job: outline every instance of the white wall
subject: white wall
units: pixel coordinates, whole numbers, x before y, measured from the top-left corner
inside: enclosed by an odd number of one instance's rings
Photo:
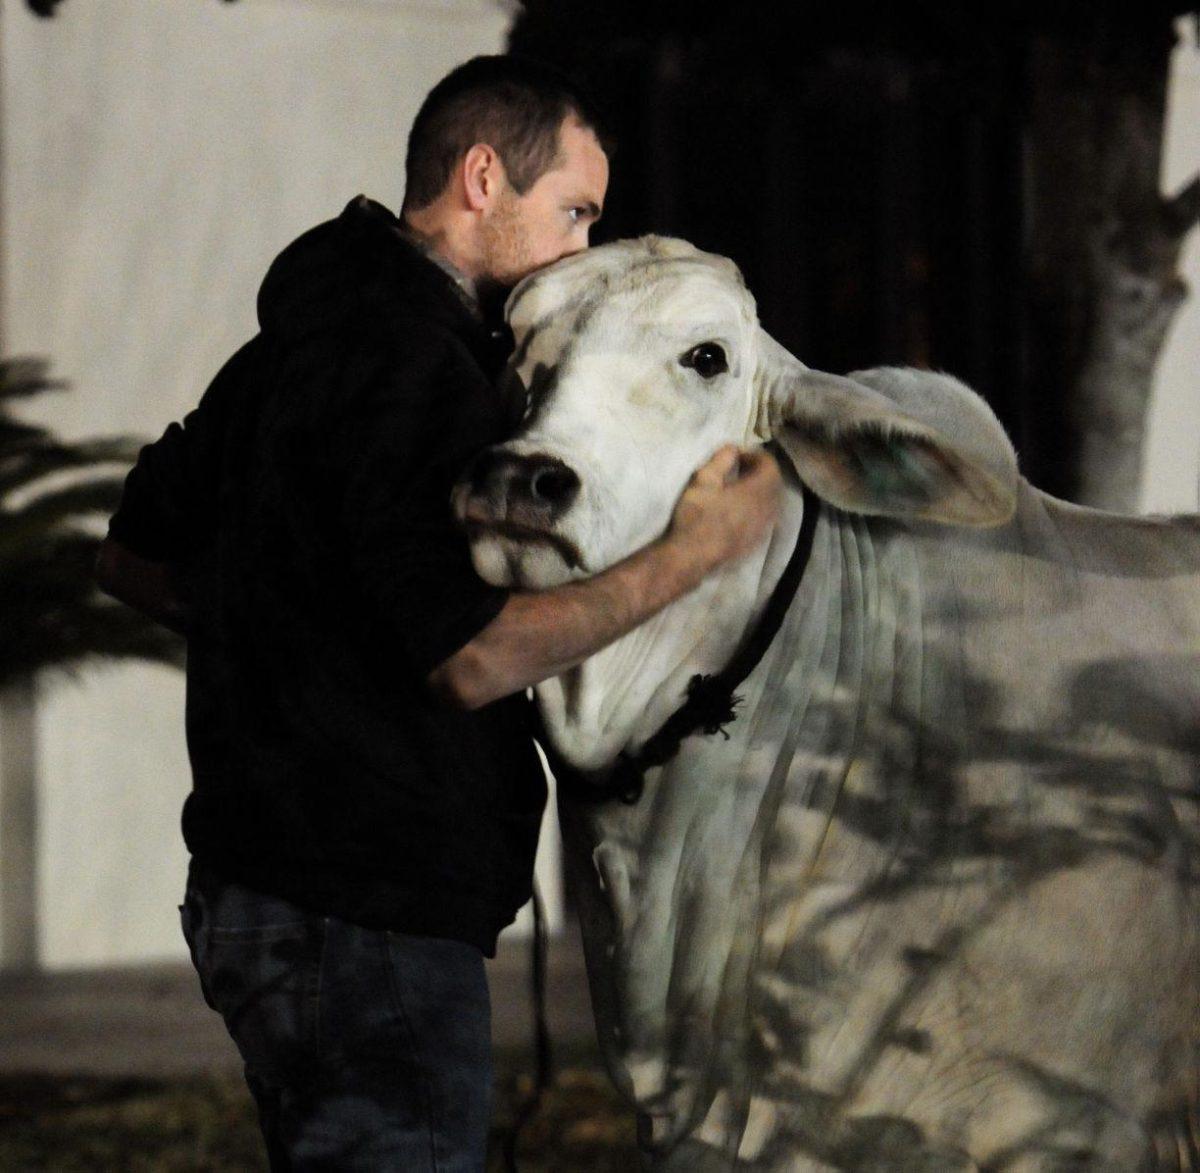
[[[0,10],[4,333],[6,352],[48,354],[73,391],[28,413],[70,437],[126,431],[152,436],[190,408],[224,358],[254,331],[254,294],[269,261],[298,232],[337,213],[359,191],[395,208],[403,189],[403,151],[407,129],[425,92],[451,67],[476,53],[499,51],[509,19],[503,7],[486,0],[340,0],[244,0],[229,7],[214,0],[70,0],[52,21],[37,21],[15,0]],[[187,860],[177,823],[190,778],[183,737],[181,675],[169,669],[121,665],[88,673],[79,685],[53,684],[38,717],[41,958],[48,967],[182,956],[175,909]],[[548,902],[557,905],[556,868],[542,868]]]

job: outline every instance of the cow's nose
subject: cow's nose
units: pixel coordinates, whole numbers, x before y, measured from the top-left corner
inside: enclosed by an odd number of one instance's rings
[[[482,452],[472,464],[468,475],[472,492],[486,497],[496,502],[538,506],[560,511],[569,506],[579,491],[580,483],[578,476],[570,467],[556,458],[540,455],[516,455],[499,447]]]
[[[537,460],[529,475],[529,495],[536,502],[544,502],[562,509],[569,504],[578,493],[580,482],[575,472],[562,462],[554,460]]]

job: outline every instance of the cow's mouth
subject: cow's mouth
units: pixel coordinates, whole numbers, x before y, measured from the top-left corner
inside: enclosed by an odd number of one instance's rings
[[[541,545],[548,546],[555,551],[569,570],[583,569],[583,560],[576,546],[566,538],[547,530],[506,519],[482,518],[469,510],[463,524],[469,539],[473,541],[489,538],[501,538],[523,545]]]

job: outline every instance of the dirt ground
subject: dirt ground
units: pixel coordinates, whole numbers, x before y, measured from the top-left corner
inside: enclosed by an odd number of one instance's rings
[[[50,1076],[7,1076],[0,1079],[0,1170],[56,1173],[265,1173],[267,1168],[250,1098],[239,1076],[229,1073],[165,1079]],[[561,1072],[538,1112],[527,1121],[520,1134],[516,1160],[520,1173],[626,1173],[637,1168],[632,1118],[623,1110],[605,1076],[596,1069],[570,1067]],[[487,1173],[504,1173],[503,1145],[517,1104],[529,1093],[528,1078],[512,1072],[512,1057],[502,1064],[498,1056],[497,1100]]]
[[[204,1006],[190,965],[172,963],[116,969],[0,975],[0,1173],[210,1173],[257,1173],[266,1169],[251,1098],[240,1075],[240,1060],[218,1017]],[[637,1168],[633,1122],[600,1069],[578,939],[565,934],[552,940],[548,967],[547,1016],[559,1074],[537,1113],[521,1128],[517,1166],[522,1173],[628,1173]],[[500,953],[487,966],[492,995],[496,1083],[489,1173],[502,1173],[504,1143],[518,1106],[527,1100],[531,1086],[533,1042],[528,941],[502,939]]]

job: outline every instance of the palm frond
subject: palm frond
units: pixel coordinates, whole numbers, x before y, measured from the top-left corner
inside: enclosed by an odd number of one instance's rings
[[[182,667],[185,643],[179,636],[102,594],[94,582],[93,569],[101,539],[82,528],[117,509],[127,468],[145,441],[133,436],[98,437],[70,443],[55,438],[47,429],[15,420],[5,411],[5,402],[63,388],[62,383],[49,377],[46,360],[28,358],[0,361],[0,503],[0,572],[0,687],[47,671],[69,677],[94,660],[134,657]],[[72,474],[69,483],[39,484],[58,474]]]
[[[186,644],[180,637],[119,603],[98,599],[75,609],[70,624],[43,626],[20,639],[0,635],[0,688],[46,671],[74,681],[86,667],[115,659],[139,659],[178,668],[184,668]]]
[[[19,444],[30,444],[36,440],[43,439],[47,436],[46,430],[36,425],[16,421],[4,416],[0,416],[0,447]]]
[[[97,590],[91,573],[99,546],[99,538],[73,531],[47,534],[43,540],[17,556],[0,560],[0,613],[6,618],[0,639],[10,637],[16,628],[32,630],[69,619],[69,608],[84,605]]]
[[[181,666],[184,643],[177,635],[103,595],[93,582],[92,571],[100,539],[87,535],[69,532],[49,536],[22,556],[0,559],[0,612],[6,619],[0,630],[0,685],[48,667],[71,668],[98,657],[133,656]]]
[[[42,478],[62,472],[84,469],[97,464],[131,464],[144,441],[130,435],[85,440],[70,444],[37,439],[30,441],[19,439],[0,447],[0,497],[31,485]]]
[[[65,381],[48,377],[49,363],[47,359],[35,356],[24,356],[0,360],[0,400],[23,397],[30,397],[47,391],[68,389],[69,384]]]
[[[61,0],[27,0],[27,4],[31,11],[39,17],[50,18],[54,16],[54,10]]]
[[[77,526],[84,517],[91,515],[111,515],[119,505],[124,481],[123,476],[110,476],[85,481],[42,493],[21,507],[9,510],[0,508],[0,562],[18,556],[22,550],[45,540],[63,527]]]

